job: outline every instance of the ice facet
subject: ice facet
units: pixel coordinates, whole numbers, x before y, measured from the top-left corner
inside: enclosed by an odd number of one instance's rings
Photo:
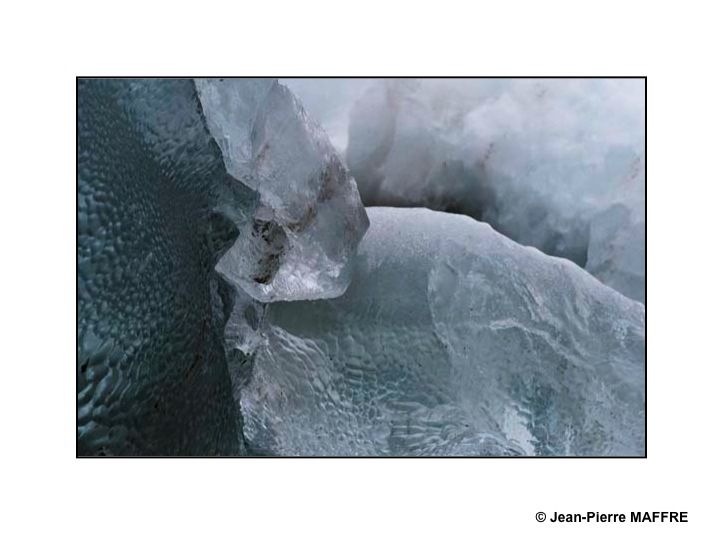
[[[591,228],[623,227],[620,223],[608,224],[607,220],[621,213],[608,211],[611,206],[622,206],[633,215],[633,227],[614,240],[632,248],[633,256],[644,260],[644,182],[642,198],[629,195],[634,190],[640,166],[644,167],[644,82],[640,79],[550,79],[400,80],[388,79],[375,82],[355,104],[350,117],[347,161],[366,205],[419,206],[466,214],[491,224],[497,230],[521,244],[534,246],[548,254],[569,258],[581,266],[588,264]],[[609,284],[623,283],[620,290],[636,299],[644,298],[644,270],[633,263],[631,280],[620,279],[605,268],[627,267],[627,262],[606,257],[625,257],[620,250],[606,250],[596,256],[604,261],[586,267]]]
[[[235,222],[240,230],[239,238],[218,263],[218,271],[257,300],[267,302],[335,297],[343,293],[350,282],[350,261],[368,225],[367,218],[354,182],[323,131],[307,114],[289,90],[274,79],[196,79],[196,84],[209,130],[219,144],[228,171],[237,181],[259,192],[259,203],[249,221],[242,216]]]
[[[645,307],[613,290],[571,262],[517,244],[471,218],[419,209],[369,208],[370,229],[360,245],[352,284],[341,298],[306,302],[280,302],[268,305],[260,325],[262,336],[252,367],[241,372],[239,396],[249,448],[260,454],[305,455],[638,455],[644,454],[644,397]]]

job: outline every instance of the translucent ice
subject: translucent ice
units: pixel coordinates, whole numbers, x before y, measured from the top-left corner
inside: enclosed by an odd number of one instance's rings
[[[520,243],[534,246],[546,253],[570,259],[594,272],[598,277],[633,298],[644,299],[644,176],[640,185],[637,174],[644,160],[644,83],[641,79],[623,80],[597,79],[553,79],[397,80],[389,79],[376,81],[355,104],[350,117],[347,161],[366,205],[421,206],[466,214],[487,222],[497,230]],[[597,240],[610,228],[625,230],[613,240],[619,248],[597,250]],[[632,251],[632,277],[625,280],[607,268],[628,268],[627,255]],[[595,240],[595,262],[588,262],[591,234]],[[632,214],[632,226],[626,230],[623,225],[626,213]],[[641,198],[631,194],[639,184],[643,190]]]
[[[307,302],[280,302],[268,305],[262,325],[263,341],[258,347],[252,370],[244,369],[240,397],[248,443],[257,453],[299,455],[640,455],[644,453],[644,397],[645,307],[616,292],[570,262],[515,243],[471,218],[421,209],[370,208],[371,229],[360,244],[353,282],[341,298]]]
[[[322,129],[308,117],[303,108],[288,89],[273,79],[196,79],[196,84],[209,130],[219,144],[229,175],[259,193],[259,203],[249,220],[244,212],[234,220],[240,231],[238,239],[218,263],[218,271],[257,300],[265,302],[336,297],[343,293],[350,282],[350,260],[369,223],[355,184]],[[232,216],[231,208],[225,214]]]

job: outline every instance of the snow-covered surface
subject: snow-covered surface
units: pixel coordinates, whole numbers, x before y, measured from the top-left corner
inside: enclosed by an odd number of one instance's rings
[[[196,84],[208,128],[220,147],[228,173],[235,179],[259,193],[259,202],[252,216],[232,215],[232,209],[225,213],[233,218],[240,231],[238,239],[218,263],[217,270],[257,300],[266,302],[336,297],[343,293],[350,281],[351,258],[367,227],[367,218],[355,184],[321,127],[309,118],[291,91],[273,79],[196,79]]]
[[[236,396],[240,401],[248,444],[255,452],[286,455],[643,455],[645,443],[644,395],[645,307],[604,285],[575,264],[517,244],[471,218],[421,209],[369,208],[371,227],[360,245],[352,284],[341,298],[306,302],[279,302],[267,306],[251,372],[246,372]]]

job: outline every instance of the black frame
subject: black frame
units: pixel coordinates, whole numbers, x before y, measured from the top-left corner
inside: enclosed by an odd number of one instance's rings
[[[266,76],[262,75],[250,76],[216,76],[202,75],[197,77],[187,76],[140,76],[76,76],[76,227],[76,284],[76,346],[75,357],[77,370],[79,362],[78,354],[79,338],[77,331],[79,324],[78,296],[79,282],[77,251],[78,232],[77,199],[79,194],[78,167],[79,132],[77,128],[78,118],[78,84],[80,79],[182,79],[205,78],[274,78],[297,79],[368,79],[375,78],[398,79],[573,79],[643,79],[645,88],[644,94],[645,120],[645,251],[645,308],[647,313],[647,76],[605,76],[601,75],[583,76],[558,76],[530,75],[514,76],[510,75],[492,76],[393,76],[374,75],[354,76]],[[334,459],[537,459],[648,459],[648,447],[647,396],[648,392],[647,377],[647,314],[645,323],[646,346],[645,351],[645,437],[644,455],[640,456],[87,456],[79,455],[77,441],[78,417],[77,395],[79,389],[76,377],[75,399],[76,459],[135,459],[140,458],[169,459]]]

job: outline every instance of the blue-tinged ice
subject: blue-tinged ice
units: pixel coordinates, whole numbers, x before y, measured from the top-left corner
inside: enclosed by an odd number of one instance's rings
[[[643,304],[626,298],[568,260],[547,256],[536,249],[521,246],[471,218],[421,209],[369,208],[370,228],[360,245],[352,284],[341,298],[305,302],[279,302],[268,305],[257,323],[261,338],[255,345],[254,364],[235,378],[249,449],[260,454],[305,455],[643,455],[645,446],[645,310]]]

